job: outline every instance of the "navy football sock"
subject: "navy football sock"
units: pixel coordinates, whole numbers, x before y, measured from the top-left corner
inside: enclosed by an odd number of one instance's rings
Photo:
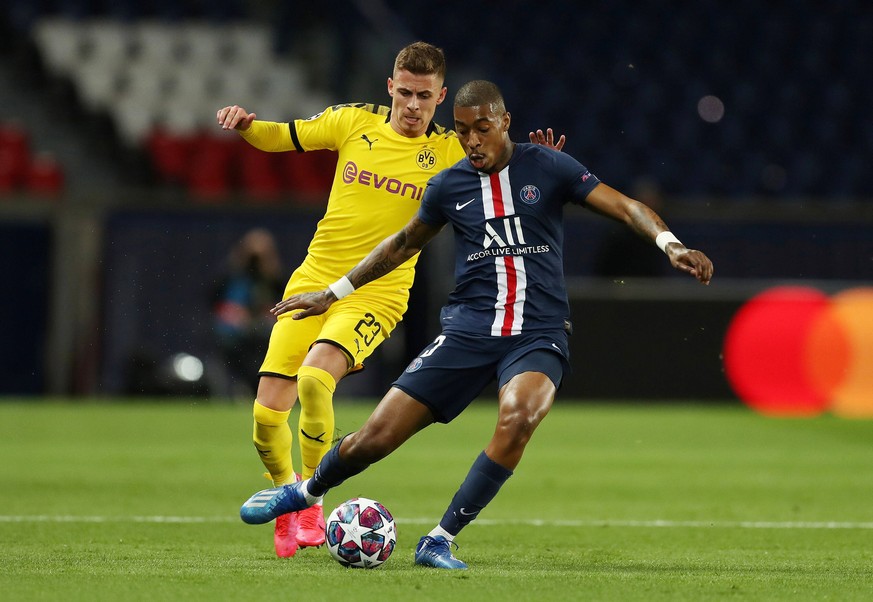
[[[307,489],[310,494],[316,497],[323,497],[328,490],[341,484],[347,479],[364,471],[370,465],[357,466],[349,464],[340,457],[339,450],[344,438],[332,447],[319,463],[312,478],[308,482]]]
[[[468,524],[475,519],[478,514],[495,496],[501,487],[513,473],[508,469],[491,460],[483,451],[474,462],[464,481],[455,495],[439,524],[444,529],[455,536]]]

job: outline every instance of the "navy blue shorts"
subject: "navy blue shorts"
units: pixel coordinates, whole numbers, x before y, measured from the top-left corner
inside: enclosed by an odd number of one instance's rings
[[[409,365],[393,385],[428,407],[438,422],[448,423],[460,414],[495,378],[500,388],[518,374],[531,371],[545,373],[559,389],[564,373],[569,370],[567,333],[563,330],[549,330],[504,337],[476,336],[452,331],[444,332],[421,352]]]

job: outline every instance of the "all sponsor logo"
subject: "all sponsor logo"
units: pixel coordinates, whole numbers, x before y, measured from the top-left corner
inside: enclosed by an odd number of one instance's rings
[[[530,254],[547,253],[551,251],[549,245],[527,245],[520,216],[513,216],[495,220],[485,223],[485,231],[483,241],[483,250],[466,256],[468,262],[488,257],[511,256],[520,256]]]

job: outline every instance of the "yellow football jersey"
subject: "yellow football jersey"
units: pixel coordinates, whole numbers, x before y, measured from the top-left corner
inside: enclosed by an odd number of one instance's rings
[[[403,228],[417,212],[427,181],[437,173],[464,158],[465,154],[454,132],[431,123],[425,135],[415,138],[404,137],[394,131],[389,124],[389,108],[370,104],[335,105],[308,119],[298,119],[289,124],[292,142],[298,151],[329,149],[338,151],[338,161],[325,215],[320,221],[301,268],[312,278],[328,284],[345,274],[383,240]],[[412,285],[416,256],[379,280],[380,288],[394,286],[405,289]]]

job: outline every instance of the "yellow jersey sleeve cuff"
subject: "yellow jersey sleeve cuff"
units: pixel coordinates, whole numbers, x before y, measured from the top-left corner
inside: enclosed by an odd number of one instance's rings
[[[271,152],[276,152],[296,150],[291,135],[289,125],[286,123],[254,120],[246,131],[240,131],[240,135],[250,144],[260,150]]]

